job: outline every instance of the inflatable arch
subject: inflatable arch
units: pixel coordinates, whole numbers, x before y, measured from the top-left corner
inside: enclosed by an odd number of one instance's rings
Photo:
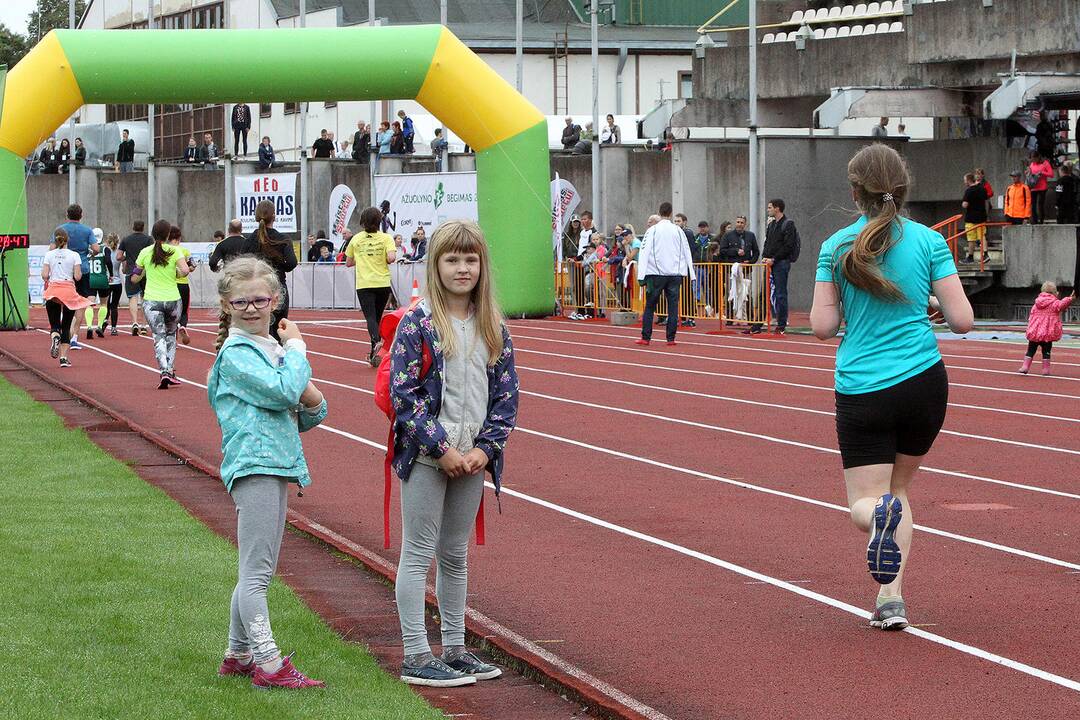
[[[506,314],[538,316],[550,312],[554,295],[551,265],[549,165],[545,116],[441,24],[417,26],[251,30],[114,31],[64,30],[50,32],[8,75],[0,114],[0,236],[28,232],[23,159],[83,104],[202,103],[416,99],[476,151],[479,220],[490,242],[500,298]],[[25,320],[28,298],[26,249],[11,249],[6,263],[11,286]]]

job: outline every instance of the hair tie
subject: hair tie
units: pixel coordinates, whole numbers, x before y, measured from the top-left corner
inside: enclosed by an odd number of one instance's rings
[[[893,196],[891,192],[885,192],[882,196],[882,201],[885,202],[891,202],[894,200]]]

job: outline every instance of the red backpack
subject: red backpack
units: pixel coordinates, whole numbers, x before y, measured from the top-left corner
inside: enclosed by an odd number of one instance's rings
[[[408,307],[401,307],[384,315],[380,323],[380,335],[383,344],[379,354],[380,361],[377,371],[374,393],[375,404],[390,420],[384,465],[384,494],[383,503],[384,549],[390,549],[390,519],[392,484],[392,467],[395,437],[394,426],[395,416],[390,395],[391,352],[398,326],[404,314],[415,307],[420,300],[416,299]],[[482,494],[476,520],[477,545],[485,545],[484,508]],[[424,379],[430,370],[433,361],[431,352],[426,342],[422,341],[422,362],[420,380]]]

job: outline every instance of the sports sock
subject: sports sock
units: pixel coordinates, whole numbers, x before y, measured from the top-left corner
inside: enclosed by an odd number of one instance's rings
[[[405,655],[404,660],[404,664],[409,667],[416,668],[422,667],[433,660],[434,660],[434,656],[429,650],[428,652],[409,655]]]
[[[264,663],[259,663],[258,667],[268,674],[273,674],[279,671],[283,664],[283,660],[279,653],[274,659]]]
[[[457,646],[447,646],[443,648],[442,660],[449,662],[467,652],[467,648],[461,644]]]
[[[880,608],[884,605],[888,603],[895,602],[903,602],[902,596],[893,596],[895,595],[883,596],[880,591],[876,599],[876,608]]]
[[[106,317],[108,313],[108,307],[98,307],[98,320],[96,326],[101,327],[104,323]]]
[[[249,651],[243,651],[227,650],[225,653],[225,659],[235,659],[239,661],[243,664],[246,664],[252,661],[254,655]]]
[[[89,327],[93,327],[93,306],[88,306],[85,311],[84,314],[85,325]]]

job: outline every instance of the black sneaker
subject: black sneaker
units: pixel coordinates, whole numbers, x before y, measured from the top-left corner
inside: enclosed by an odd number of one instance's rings
[[[59,362],[59,366],[62,368],[67,368],[71,367],[71,364],[67,358],[60,358]]]
[[[118,331],[116,327],[112,326],[110,330],[110,335],[112,336],[116,336],[118,335]]]
[[[53,333],[52,336],[50,351],[50,358],[56,359],[59,355],[60,339],[60,335],[57,333]]]
[[[169,385],[179,386],[181,382],[176,376],[174,371],[170,371],[163,374],[163,378],[166,380]]]
[[[477,678],[454,669],[437,657],[420,667],[413,667],[402,664],[400,679],[407,684],[420,685],[434,687],[455,687],[476,684]]]
[[[102,338],[105,336],[105,325],[103,324],[97,328],[96,331],[97,337]]]
[[[500,676],[502,671],[496,666],[483,662],[472,653],[466,651],[445,662],[450,668],[466,675],[474,677],[478,680],[486,680],[493,679]]]
[[[132,336],[139,336],[140,332],[140,330],[138,324],[134,323],[131,326],[131,332]]]
[[[962,264],[973,264],[975,261],[973,255],[969,254],[963,259],[961,261]]]
[[[86,334],[86,339],[88,340],[92,340],[94,336],[93,330],[89,329],[87,329]]]
[[[762,334],[762,329],[758,326],[754,326],[742,331],[742,334],[747,335],[751,335]]]

